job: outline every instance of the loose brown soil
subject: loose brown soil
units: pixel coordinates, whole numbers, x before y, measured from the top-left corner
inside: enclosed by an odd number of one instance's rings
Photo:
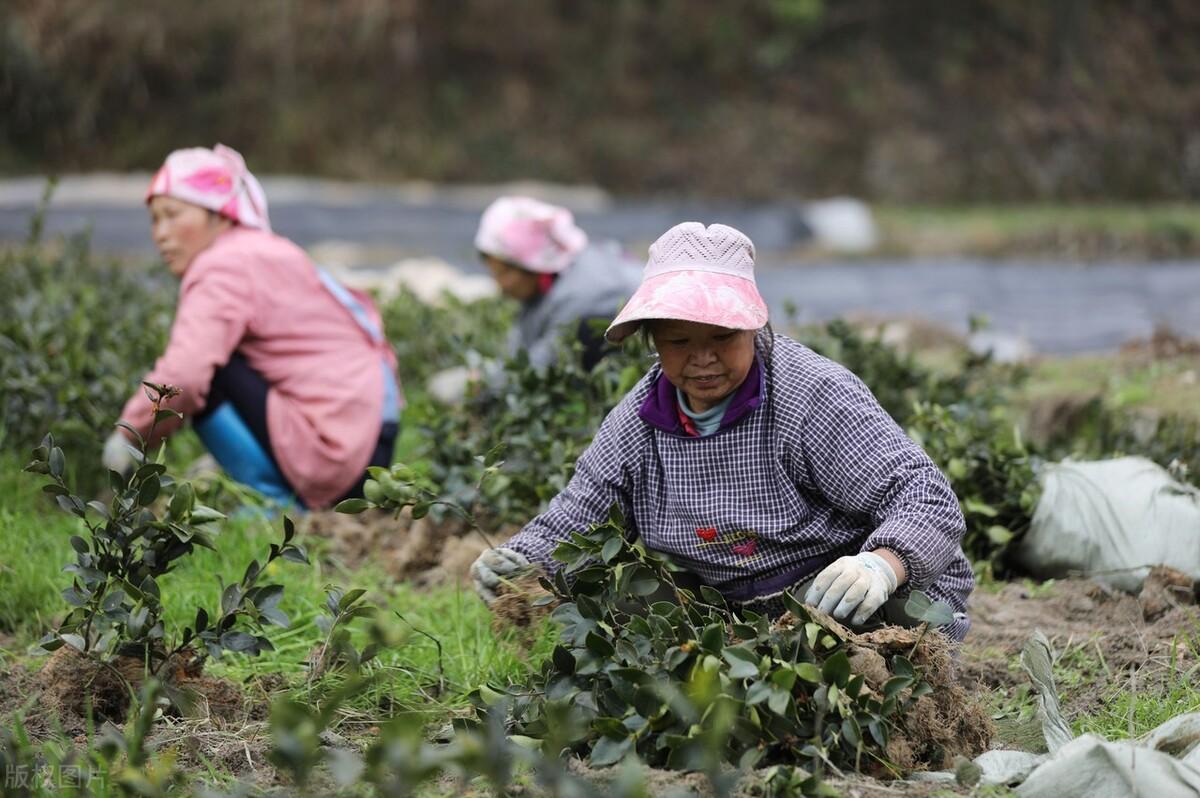
[[[143,664],[135,658],[119,657],[108,665],[69,646],[63,646],[48,657],[38,670],[31,671],[19,663],[0,671],[0,717],[28,707],[24,717],[31,736],[38,739],[58,730],[70,736],[82,734],[88,727],[87,710],[90,705],[94,726],[109,722],[120,724],[126,720],[132,696],[144,683]],[[204,675],[199,661],[181,657],[163,672],[165,680],[192,702],[187,711],[187,721],[222,726],[262,720],[266,717],[267,702],[263,696],[254,697],[255,690],[248,692],[229,680]]]
[[[185,770],[205,770],[211,765],[260,787],[278,783],[277,773],[265,758],[272,742],[266,722],[270,692],[285,686],[269,677],[244,688],[226,679],[203,675],[197,663],[182,660],[167,679],[194,699],[187,718],[171,713],[157,721],[146,743],[151,750],[175,751],[178,765]],[[68,645],[56,650],[34,671],[19,663],[0,663],[0,719],[7,720],[20,711],[25,730],[34,741],[62,735],[78,746],[85,745],[89,723],[84,714],[89,699],[93,710],[93,729],[98,731],[106,721],[121,725],[128,714],[130,693],[124,679],[136,689],[143,683],[141,663],[131,658],[119,658],[112,667],[103,666]]]
[[[1059,685],[1067,720],[1097,710],[1114,692],[1128,684],[1130,671],[1138,671],[1137,683],[1147,690],[1161,689],[1196,665],[1196,646],[1174,645],[1178,636],[1200,636],[1200,608],[1196,608],[1194,587],[1189,590],[1190,579],[1169,569],[1155,569],[1140,597],[1112,591],[1088,580],[1064,580],[1032,588],[1018,583],[1005,584],[998,592],[976,591],[971,600],[972,629],[962,650],[961,665],[964,681],[992,688],[1007,688],[1027,681],[1018,664],[1020,650],[1036,628],[1046,635],[1060,660],[1082,672],[1084,683]]]
[[[444,584],[465,583],[469,580],[469,567],[490,543],[460,520],[450,519],[439,523],[430,518],[415,519],[405,510],[397,517],[385,512],[368,512],[350,515],[327,511],[309,513],[299,527],[302,534],[323,538],[329,542],[329,559],[347,569],[356,569],[369,562],[380,566],[390,575],[421,588]],[[495,545],[500,545],[516,532],[517,528],[503,528],[487,535]]]

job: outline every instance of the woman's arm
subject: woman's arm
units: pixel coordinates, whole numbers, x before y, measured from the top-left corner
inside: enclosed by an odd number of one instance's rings
[[[550,503],[546,509],[503,546],[519,552],[533,562],[540,564],[548,574],[552,574],[562,565],[551,558],[555,549],[574,532],[582,531],[607,519],[612,505],[617,505],[626,519],[629,534],[634,532],[631,508],[632,474],[640,449],[619,432],[621,424],[618,418],[627,415],[623,402],[604,421],[592,442],[577,461],[575,472],[568,484]]]
[[[168,406],[189,417],[203,409],[215,370],[227,362],[245,334],[253,312],[253,287],[244,263],[214,253],[209,258],[202,253],[188,270],[180,290],[180,296],[167,347],[150,372],[144,377],[145,381],[175,385],[182,389],[182,394],[169,402]],[[144,436],[149,433],[152,420],[152,404],[140,389],[133,394],[122,411],[121,418]],[[162,422],[155,428],[155,438],[165,437],[179,424]]]
[[[859,379],[846,370],[824,378],[811,398],[811,407],[801,431],[802,455],[811,484],[841,511],[868,516],[874,528],[862,545],[862,551],[873,551],[888,561],[894,556],[901,568],[895,570],[901,584],[905,578],[916,588],[925,588],[942,573],[959,549],[965,526],[959,503],[944,475],[917,444],[908,438]]]

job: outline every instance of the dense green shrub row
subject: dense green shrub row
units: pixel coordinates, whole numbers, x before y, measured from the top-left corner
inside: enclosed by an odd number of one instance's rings
[[[0,446],[25,454],[49,431],[79,465],[81,477],[99,457],[100,442],[111,431],[123,404],[164,346],[171,319],[173,292],[169,276],[97,259],[90,252],[86,238],[76,238],[51,247],[32,244],[0,252]],[[93,486],[104,475],[94,475],[84,483]]]

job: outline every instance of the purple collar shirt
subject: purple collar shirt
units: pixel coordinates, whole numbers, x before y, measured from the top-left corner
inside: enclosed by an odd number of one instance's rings
[[[919,589],[951,606],[959,616],[944,632],[960,641],[967,632],[966,602],[974,584],[973,571],[960,546],[965,527],[958,501],[945,477],[919,446],[908,438],[855,374],[786,337],[777,335],[770,353],[761,353],[726,409],[717,432],[701,437],[684,428],[674,389],[656,364],[606,417],[566,488],[507,545],[552,572],[559,566],[550,555],[571,533],[605,520],[613,503],[621,507],[630,529],[651,549],[664,554],[736,603],[775,595],[804,580],[840,556],[887,547],[901,559],[909,575],[905,589]]]

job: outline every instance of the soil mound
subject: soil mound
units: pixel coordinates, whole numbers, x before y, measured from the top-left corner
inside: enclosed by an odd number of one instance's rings
[[[1196,604],[1197,594],[1197,585],[1189,575],[1172,568],[1164,566],[1155,566],[1147,577],[1138,596],[1145,621],[1152,622],[1178,607]]]

